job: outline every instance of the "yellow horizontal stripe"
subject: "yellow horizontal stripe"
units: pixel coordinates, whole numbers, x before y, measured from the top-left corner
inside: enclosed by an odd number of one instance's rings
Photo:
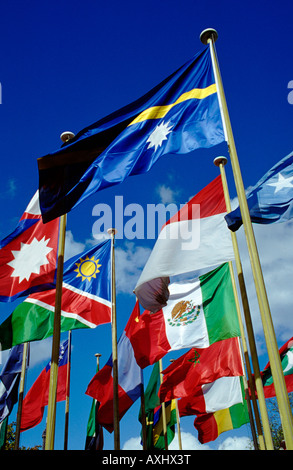
[[[206,88],[202,89],[197,88],[190,91],[182,94],[173,104],[161,106],[155,106],[147,109],[137,116],[129,125],[129,126],[139,122],[142,122],[149,119],[159,119],[165,116],[169,111],[173,107],[187,100],[194,99],[203,99],[212,94],[216,93],[216,85],[214,84]]]
[[[217,423],[218,431],[218,435],[219,435],[223,432],[234,429],[233,428],[233,426],[232,422],[229,408],[226,409],[217,411],[214,413],[214,417]]]

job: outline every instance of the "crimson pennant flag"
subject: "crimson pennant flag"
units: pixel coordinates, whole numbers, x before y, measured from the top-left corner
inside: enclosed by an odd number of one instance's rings
[[[192,396],[195,390],[199,385],[211,383],[221,377],[238,376],[242,376],[244,372],[240,351],[239,338],[233,337],[213,344],[207,348],[193,348],[176,360],[167,368],[163,372],[164,378],[159,390],[159,395],[161,402],[167,401],[176,398]]]
[[[293,392],[293,336],[279,349],[279,351],[283,372],[288,393]],[[275,389],[271,371],[270,364],[269,362],[261,373],[263,385],[264,393],[265,397],[268,398],[275,397],[276,395]]]
[[[44,408],[48,405],[49,389],[51,362],[51,360],[38,377],[24,398],[21,419],[21,432],[25,431],[39,424],[42,420],[44,412]],[[67,392],[66,388],[67,384],[67,368],[69,367],[68,358],[68,339],[60,345],[59,355],[58,370],[57,391],[56,400],[57,402],[66,400],[66,396]]]
[[[59,226],[59,218],[45,225],[43,224],[39,205],[38,191],[37,191],[22,216],[15,230],[0,242],[0,302],[11,302],[21,296],[26,296],[34,292],[50,289],[54,286],[56,275],[57,254]]]

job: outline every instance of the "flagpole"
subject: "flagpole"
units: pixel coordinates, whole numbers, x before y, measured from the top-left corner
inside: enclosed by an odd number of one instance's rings
[[[165,450],[168,450],[168,446],[167,429],[166,413],[165,402],[163,402],[161,403],[162,411],[162,415],[163,429],[165,448]],[[162,372],[163,368],[162,367],[162,359],[160,359],[159,362],[160,380],[161,385],[163,381]]]
[[[29,343],[25,342],[27,343],[23,343],[23,352],[22,365],[20,381],[19,390],[18,403],[17,418],[15,436],[15,443],[14,450],[18,450],[19,448],[20,434],[21,420],[23,401],[26,374],[28,349]]]
[[[247,374],[251,384],[252,382],[252,377],[248,354],[247,346],[241,314],[239,301],[237,293],[236,284],[232,263],[230,260],[229,267],[236,306],[240,330],[242,345],[242,351],[243,371],[245,362]],[[253,419],[251,403],[249,395],[247,379],[244,372],[243,377],[245,394],[245,398],[247,403],[252,435],[255,448],[255,450],[258,450],[258,445],[256,433],[255,428],[255,424]],[[259,428],[260,446],[261,450],[265,450],[261,426]],[[259,423],[259,416],[257,411],[255,418]]]
[[[181,435],[180,418],[178,404],[178,399],[175,399],[176,413],[177,428],[178,438],[179,450],[182,450],[182,442]],[[170,359],[170,362],[172,363],[176,360],[174,359]]]
[[[200,37],[202,44],[209,44],[210,49],[220,105],[231,161],[235,184],[245,233],[256,289],[263,327],[270,363],[283,430],[287,448],[293,450],[293,418],[280,359],[279,351],[273,325],[265,286],[258,253],[244,188],[233,134],[225,96],[214,44],[218,37],[218,33],[213,29],[206,29],[201,33]]]
[[[141,386],[141,418],[142,430],[142,434],[143,450],[147,450],[147,439],[146,422],[145,403],[144,389],[144,385],[142,381]]]
[[[72,332],[73,331],[69,330],[68,335],[68,351],[67,366],[66,387],[66,393],[65,414],[65,421],[64,442],[64,450],[68,450],[68,439],[69,417],[69,404],[70,388],[70,384],[71,362],[71,350]]]
[[[117,231],[114,227],[106,230],[111,237],[111,256],[112,274],[111,278],[112,304],[112,352],[113,374],[113,407],[114,429],[114,450],[120,450],[120,440],[119,417],[119,411],[118,388],[118,364],[117,341],[117,329],[116,306],[116,297],[115,274],[115,258],[114,243],[115,235]]]
[[[54,315],[53,334],[52,347],[50,372],[49,391],[47,416],[46,437],[46,441],[45,450],[53,450],[54,448],[55,425],[56,409],[57,382],[58,378],[58,366],[60,343],[61,315],[61,304],[62,296],[63,274],[64,256],[65,248],[66,220],[66,213],[60,217],[58,248],[57,274],[56,281],[55,308]],[[69,141],[75,135],[70,132],[63,132],[60,137],[63,142]]]
[[[255,414],[257,428],[258,432],[260,449],[264,451],[266,447],[269,450],[274,450],[268,414],[267,410],[257,354],[255,339],[252,323],[246,288],[236,233],[231,231],[231,236],[235,258],[235,262],[243,309],[246,327],[254,373],[254,381],[250,369],[250,363],[246,347],[246,365],[248,365],[248,375],[251,391],[252,400]],[[225,156],[220,156],[214,159],[215,166],[219,167],[221,177],[227,212],[231,212],[232,209],[225,169],[225,166],[228,160]],[[255,394],[255,388],[256,388],[263,425],[263,432],[261,426]]]

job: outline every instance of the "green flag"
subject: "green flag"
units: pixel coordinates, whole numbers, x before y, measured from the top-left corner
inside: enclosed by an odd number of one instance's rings
[[[156,449],[165,449],[165,445],[163,429],[162,408],[158,395],[160,384],[160,378],[159,363],[157,362],[153,367],[152,373],[149,380],[148,385],[145,391],[145,405],[146,423],[147,445],[147,450]],[[170,401],[165,403],[167,430],[167,437],[168,445],[171,443],[175,435],[176,411],[175,400]],[[141,422],[141,412],[140,410],[139,419]]]
[[[7,430],[8,422],[8,417],[6,417],[0,424],[0,450],[4,450],[5,446]]]

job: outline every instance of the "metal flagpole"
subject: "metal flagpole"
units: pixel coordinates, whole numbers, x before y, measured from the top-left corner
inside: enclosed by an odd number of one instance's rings
[[[46,441],[45,450],[54,450],[54,444],[55,426],[56,408],[57,381],[58,377],[58,365],[60,344],[61,312],[62,289],[63,279],[63,271],[65,244],[66,222],[66,214],[60,217],[60,222],[58,246],[58,259],[56,284],[55,307],[54,316],[53,335],[50,374],[48,405],[47,417],[46,436]],[[74,134],[70,132],[65,132],[60,135],[62,141],[66,142],[72,138]]]
[[[118,365],[117,342],[117,330],[116,307],[116,297],[115,274],[115,260],[114,241],[115,235],[118,231],[114,228],[107,229],[108,235],[111,235],[111,254],[112,276],[111,287],[112,295],[111,293],[112,301],[112,352],[113,374],[113,407],[114,429],[114,450],[120,450],[120,440],[119,417],[119,412],[118,389]]]
[[[23,400],[25,381],[27,364],[28,354],[29,343],[25,342],[27,343],[23,343],[23,349],[22,366],[20,380],[19,390],[18,403],[17,418],[15,436],[15,443],[14,450],[19,450],[20,432],[21,420],[22,410]]]
[[[162,415],[163,429],[165,448],[165,450],[168,450],[168,446],[167,429],[166,412],[165,403],[163,402],[161,403],[162,411]],[[160,380],[161,385],[163,380],[162,373],[162,369],[163,371],[162,364],[162,359],[160,359],[159,362]]]
[[[247,346],[241,314],[240,306],[238,297],[237,292],[236,283],[233,268],[232,261],[229,261],[229,269],[233,288],[234,296],[240,329],[241,342],[242,346],[241,353],[242,353],[243,371],[245,362],[247,374],[251,384],[252,378],[249,360]],[[251,404],[249,394],[247,379],[244,372],[243,378],[245,394],[245,398],[247,402],[248,411],[255,450],[258,450],[257,435],[256,437],[255,424],[253,418]],[[262,433],[261,426],[259,426],[261,447],[262,450],[265,450]],[[258,412],[255,419],[259,421]]]
[[[261,267],[247,202],[235,144],[229,115],[222,82],[214,44],[218,37],[216,30],[212,29],[206,29],[201,33],[200,37],[202,44],[209,44],[210,49],[220,105],[231,161],[235,184],[249,253],[255,284],[263,327],[270,363],[283,430],[287,449],[293,450],[293,418],[281,364],[279,352],[275,334]]]
[[[66,388],[66,393],[65,414],[65,421],[64,442],[64,450],[68,450],[68,439],[69,417],[69,407],[70,387],[70,383],[71,361],[71,350],[72,332],[73,331],[69,330],[68,335],[68,352],[67,367]]]
[[[245,321],[250,350],[254,373],[254,380],[249,373],[249,380],[251,391],[259,438],[259,443],[261,450],[267,449],[272,450],[274,449],[268,415],[259,365],[253,328],[247,294],[242,267],[236,233],[231,231],[231,236],[235,258],[235,262],[239,285],[242,302]],[[224,167],[228,161],[226,157],[220,156],[214,159],[214,164],[219,167],[221,176],[227,211],[228,213],[232,211],[227,181],[225,169]],[[255,395],[255,388],[256,388],[263,425],[263,433],[258,417],[258,410]],[[249,364],[249,358],[246,359],[246,364]]]

